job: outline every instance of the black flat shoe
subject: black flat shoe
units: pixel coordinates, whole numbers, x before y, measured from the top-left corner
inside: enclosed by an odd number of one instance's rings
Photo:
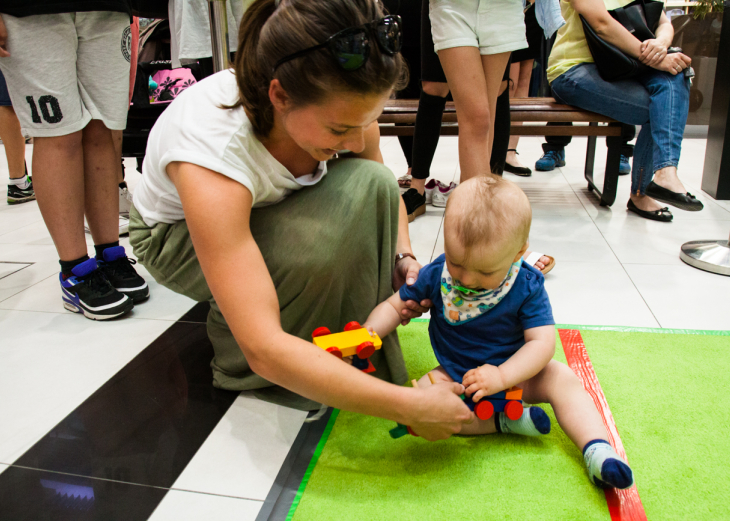
[[[652,220],[663,222],[671,222],[673,218],[672,214],[667,207],[654,211],[646,211],[639,209],[630,198],[627,205],[628,210],[633,212],[642,217]]]
[[[531,168],[525,167],[520,167],[512,165],[505,161],[504,170],[515,175],[526,177],[531,176],[532,172]],[[518,155],[520,154],[514,149],[508,149],[508,152],[514,152]]]
[[[690,193],[684,193],[674,192],[660,186],[652,181],[647,188],[645,194],[654,199],[669,204],[686,211],[699,211],[704,208],[703,204]]]

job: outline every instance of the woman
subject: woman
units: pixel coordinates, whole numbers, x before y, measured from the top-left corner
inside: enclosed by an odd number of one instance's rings
[[[161,284],[200,301],[211,301],[207,330],[216,354],[212,364],[215,386],[232,390],[269,388],[267,399],[292,402],[276,384],[316,402],[405,423],[429,441],[455,434],[473,416],[458,396],[464,389],[460,384],[438,386],[434,391],[400,387],[407,377],[397,338],[390,336],[372,358],[379,380],[359,371],[305,340],[318,325],[340,331],[349,320],[364,321],[371,310],[405,282],[415,283],[420,266],[412,256],[405,213],[392,172],[374,161],[343,159],[326,163],[344,149],[362,158],[379,159],[377,118],[394,88],[403,84],[403,62],[399,54],[400,32],[397,18],[384,18],[376,0],[257,0],[247,11],[241,24],[235,71],[222,71],[186,90],[168,108],[150,133],[142,183],[138,187],[131,216],[131,241],[138,259]],[[425,309],[412,301],[404,321]]]
[[[547,73],[555,97],[562,102],[611,117],[624,123],[642,126],[634,151],[631,194],[627,209],[647,219],[668,222],[674,218],[668,208],[661,206],[660,201],[688,211],[700,211],[703,207],[702,203],[686,191],[676,174],[689,103],[689,82],[683,71],[690,66],[690,59],[682,53],[668,53],[674,34],[672,25],[663,12],[654,39],[641,42],[613,18],[607,11],[628,4],[629,0],[562,0],[561,7],[566,23],[560,30],[550,56]],[[651,68],[648,72],[628,80],[608,82],[601,78],[586,42],[580,16],[584,18],[600,37]]]

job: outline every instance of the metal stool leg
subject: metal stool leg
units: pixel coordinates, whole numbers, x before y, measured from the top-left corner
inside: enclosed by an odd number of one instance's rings
[[[723,275],[730,276],[730,239],[727,241],[691,241],[682,245],[680,253],[680,259],[686,263],[701,270]]]
[[[229,60],[228,31],[226,0],[209,0],[209,12],[211,35],[212,51],[213,67],[215,72],[220,72],[228,67]]]

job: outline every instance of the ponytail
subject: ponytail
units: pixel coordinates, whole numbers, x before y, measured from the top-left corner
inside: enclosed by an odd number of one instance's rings
[[[255,0],[245,13],[240,25],[238,47],[235,62],[235,73],[239,90],[239,100],[231,108],[243,106],[257,135],[262,138],[268,136],[274,124],[274,110],[269,97],[269,85],[275,77],[296,107],[320,102],[336,91],[365,95],[403,88],[407,83],[407,70],[401,54],[390,56],[381,52],[375,41],[371,41],[370,56],[364,66],[354,71],[346,71],[340,68],[327,49],[312,52],[284,63],[273,73],[273,66],[281,58],[320,43],[342,29],[361,25],[384,16],[381,5],[377,0],[280,0]]]

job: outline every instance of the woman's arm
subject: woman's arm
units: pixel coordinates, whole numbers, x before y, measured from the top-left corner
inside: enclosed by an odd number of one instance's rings
[[[192,240],[207,282],[252,370],[264,378],[313,400],[338,408],[381,417],[411,425],[428,440],[441,439],[460,431],[462,422],[471,420],[471,413],[457,396],[464,389],[459,385],[444,387],[432,393],[386,383],[361,372],[312,344],[284,332],[280,323],[279,305],[274,286],[262,256],[250,232],[249,223],[252,200],[250,192],[241,184],[205,168],[187,163],[173,163],[167,167],[168,175],[178,189]],[[241,295],[256,295],[255,301]]]
[[[629,55],[656,69],[676,74],[690,65],[691,60],[682,53],[666,55],[666,46],[670,45],[673,37],[673,29],[666,15],[662,14],[656,34],[657,38],[643,43],[635,37],[609,14],[602,0],[568,0],[578,14],[582,15],[593,29],[603,40],[614,45]]]

